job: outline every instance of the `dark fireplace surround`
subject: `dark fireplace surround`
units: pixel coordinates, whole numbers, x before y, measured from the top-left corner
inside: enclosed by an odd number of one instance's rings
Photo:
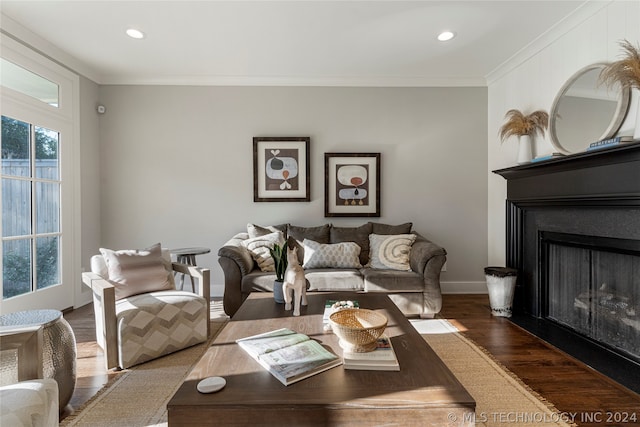
[[[640,350],[635,341],[640,334],[640,142],[612,147],[494,171],[507,179],[506,223],[506,265],[519,270],[515,294],[513,322],[634,391],[640,393]]]

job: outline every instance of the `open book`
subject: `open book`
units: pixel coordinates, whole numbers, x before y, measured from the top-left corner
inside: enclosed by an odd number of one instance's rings
[[[286,328],[273,331],[237,340],[238,345],[256,360],[276,378],[285,385],[291,384],[342,364],[341,358],[326,349],[322,345],[303,334],[295,332]]]

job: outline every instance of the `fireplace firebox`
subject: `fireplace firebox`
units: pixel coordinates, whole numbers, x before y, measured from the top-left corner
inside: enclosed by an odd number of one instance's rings
[[[640,142],[617,147],[573,155],[547,161],[494,171],[507,179],[506,223],[507,229],[507,266],[519,270],[512,321],[636,392],[640,392]]]

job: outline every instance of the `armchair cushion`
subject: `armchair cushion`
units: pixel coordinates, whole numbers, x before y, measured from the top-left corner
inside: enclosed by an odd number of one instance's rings
[[[134,296],[118,301],[115,306],[117,323],[119,366],[124,369],[196,344],[203,342],[207,339],[207,326],[209,317],[208,306],[204,298],[190,292],[173,290],[172,291],[153,292]]]
[[[174,279],[162,256],[161,244],[159,243],[142,250],[125,250],[115,251],[104,248],[99,248],[107,268],[108,278],[115,288],[115,296],[116,300],[139,294],[155,291],[175,289]]]

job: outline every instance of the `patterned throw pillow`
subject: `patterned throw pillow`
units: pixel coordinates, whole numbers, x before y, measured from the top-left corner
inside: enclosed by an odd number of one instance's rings
[[[411,271],[409,262],[411,248],[417,236],[413,234],[385,235],[372,234],[369,236],[370,242],[370,267],[378,269],[389,269],[407,271]]]
[[[283,245],[284,243],[284,237],[282,232],[278,231],[272,233],[244,240],[240,243],[246,248],[247,248],[253,258],[263,272],[274,272],[275,270],[274,261],[270,254],[270,249],[273,248],[274,244]]]
[[[307,239],[303,239],[304,255],[303,267],[306,269],[313,268],[361,268],[362,266],[359,260],[359,256],[361,248],[354,242],[345,242],[334,244],[324,244]]]

